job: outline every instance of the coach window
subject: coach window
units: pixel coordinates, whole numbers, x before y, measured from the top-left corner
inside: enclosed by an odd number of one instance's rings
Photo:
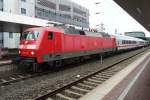
[[[53,32],[49,32],[48,35],[48,39],[51,40],[53,39]]]

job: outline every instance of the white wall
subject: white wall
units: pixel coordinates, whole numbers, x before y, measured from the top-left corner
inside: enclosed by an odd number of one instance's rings
[[[21,0],[19,1],[19,5],[20,5],[18,9],[19,9],[19,14],[21,14],[21,8],[25,8],[26,10],[26,15],[31,17],[35,17],[35,0],[26,0],[26,2],[22,2]]]
[[[19,11],[18,7],[19,9],[19,0],[3,0],[3,5],[4,3],[3,8],[4,6],[4,11],[7,12],[17,14]]]
[[[4,36],[4,48],[6,48],[13,49],[18,48],[19,45],[20,35],[19,33],[13,33],[13,38],[9,38],[9,32],[4,32],[3,36],[4,34],[3,38]]]
[[[3,7],[4,5],[4,11],[9,13],[20,14],[21,14],[21,8],[25,8],[26,10],[26,16],[34,17],[35,15],[35,0],[26,0],[26,2],[24,2],[20,0],[2,0],[4,1],[3,5],[4,3]]]

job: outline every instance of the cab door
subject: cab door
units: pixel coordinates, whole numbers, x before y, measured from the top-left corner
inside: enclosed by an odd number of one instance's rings
[[[48,39],[46,44],[45,44],[47,48],[48,52],[48,53],[53,54],[54,52],[54,32],[48,31]]]
[[[62,51],[62,45],[63,41],[62,40],[62,34],[59,32],[55,32],[55,36],[53,37],[54,39],[54,53],[61,53]]]

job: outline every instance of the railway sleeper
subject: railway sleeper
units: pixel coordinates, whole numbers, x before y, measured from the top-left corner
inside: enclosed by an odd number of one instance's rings
[[[76,87],[87,90],[92,90],[94,88],[91,88],[79,85],[75,85]]]
[[[100,79],[105,79],[105,80],[110,78],[112,75],[110,76],[104,76],[100,75],[96,75],[92,77]]]
[[[115,66],[110,70],[108,71],[115,70],[119,70],[123,68],[122,66]]]
[[[111,77],[116,73],[112,73],[110,74],[102,74],[102,76]]]
[[[92,79],[97,80],[102,82],[107,80],[108,79],[110,78],[106,78],[94,76],[90,79]]]
[[[86,80],[99,84],[101,84],[103,81],[95,79],[89,78]]]
[[[101,82],[101,83],[107,80],[106,78],[98,78],[93,76],[91,79],[96,82],[99,83],[97,82]]]
[[[69,90],[74,92],[77,93],[84,95],[86,94],[86,92],[78,90],[73,88],[69,88]]]
[[[121,68],[117,69],[113,69],[108,72],[103,73],[105,74],[112,73],[113,74],[120,71],[121,70],[123,69]]]
[[[24,76],[20,75],[16,75],[20,78],[24,78]]]
[[[56,94],[56,95],[54,99],[57,100],[76,100],[72,98],[64,95],[60,93]]]
[[[106,76],[110,76],[114,75],[114,72],[110,71],[112,72],[100,73],[98,75]]]
[[[90,86],[97,87],[99,84],[88,81],[83,81],[83,84],[85,84]]]
[[[114,70],[113,71],[113,72],[117,72],[123,69],[125,69],[121,67],[119,68],[118,68]]]
[[[49,97],[50,98],[45,99],[48,100],[55,100],[53,99]]]
[[[65,90],[65,92],[71,93],[77,95],[81,97],[82,96],[84,95],[79,93],[69,90],[71,89]]]
[[[76,99],[81,97],[82,96],[84,95],[73,91],[72,91],[68,89],[66,91],[65,89],[62,93],[62,94],[72,98],[75,98]]]
[[[70,87],[70,90],[84,95],[85,94],[90,90],[88,90],[79,88],[75,86],[71,86],[73,87]]]
[[[17,79],[13,77],[8,77],[13,80],[17,80]]]
[[[102,74],[106,75],[105,74],[109,75],[114,74],[113,69],[109,70],[111,71],[106,71],[98,74],[100,74],[104,75]]]
[[[99,78],[108,79],[113,76],[111,75],[99,75],[95,76],[95,78]]]
[[[95,87],[87,85],[82,83],[78,83],[77,86],[78,86],[89,89],[89,90],[95,88]]]
[[[13,75],[9,77],[13,78],[11,79],[16,78],[13,80],[20,79],[22,78],[18,76],[20,75]]]
[[[2,82],[3,83],[9,82],[8,81],[4,79],[0,79]]]

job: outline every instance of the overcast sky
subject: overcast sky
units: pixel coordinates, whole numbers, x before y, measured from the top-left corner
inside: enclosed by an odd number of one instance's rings
[[[101,23],[104,23],[104,25],[106,29],[105,31],[111,34],[114,34],[116,28],[118,33],[122,33],[130,31],[144,31],[146,34],[146,36],[150,36],[149,32],[134,19],[120,7],[112,0],[71,0],[89,9],[90,13],[90,27],[94,28],[97,25]],[[100,4],[95,4],[96,2],[100,2]],[[100,14],[95,14],[96,12],[100,12]]]

